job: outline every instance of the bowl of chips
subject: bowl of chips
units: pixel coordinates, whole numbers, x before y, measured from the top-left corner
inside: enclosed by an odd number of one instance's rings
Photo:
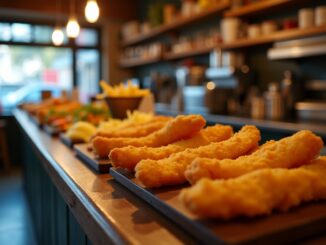
[[[149,95],[150,91],[146,89],[141,89],[136,85],[132,84],[129,80],[126,85],[122,84],[112,86],[105,82],[101,80],[100,85],[103,91],[102,97],[104,98],[111,112],[112,117],[115,118],[123,119],[127,117],[127,111],[131,112],[138,109],[140,103],[143,97]]]

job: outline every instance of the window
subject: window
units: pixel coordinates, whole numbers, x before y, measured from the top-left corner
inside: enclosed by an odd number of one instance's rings
[[[100,64],[99,63],[99,51],[92,49],[79,49],[77,52],[77,67],[78,87],[82,101],[86,101],[91,96],[97,94],[99,90],[98,86],[94,86],[94,78],[97,84],[100,78],[99,69]]]
[[[76,40],[76,44],[79,46],[94,46],[98,45],[98,33],[96,30],[92,29],[81,29],[80,33]]]
[[[75,85],[80,91],[82,101],[87,101],[92,96],[99,92],[99,88],[98,83],[100,78],[101,56],[99,45],[99,30],[92,28],[81,28],[80,35],[74,40],[70,40],[66,37],[62,46],[57,47],[52,44],[52,34],[54,26],[42,24],[0,22],[0,104],[2,98],[14,93],[18,102],[18,94],[24,94],[20,91],[29,91],[29,89],[39,90],[51,88],[71,91]],[[28,96],[27,92],[26,99],[34,98],[39,98],[39,96]]]
[[[11,39],[11,27],[9,23],[0,23],[0,41],[10,41]]]
[[[37,43],[51,43],[52,35],[54,28],[48,26],[44,26],[36,25],[38,26],[34,26],[34,36],[33,41]]]
[[[30,24],[14,23],[12,26],[11,30],[12,32],[12,40],[18,42],[31,42],[32,40],[32,28]]]

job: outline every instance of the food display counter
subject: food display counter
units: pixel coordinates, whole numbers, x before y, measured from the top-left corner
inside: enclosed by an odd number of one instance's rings
[[[109,174],[98,174],[76,158],[74,152],[63,144],[58,138],[53,138],[39,128],[26,113],[16,110],[14,115],[24,134],[24,146],[23,144],[25,181],[28,197],[32,211],[32,215],[39,241],[43,244],[49,244],[54,241],[58,244],[89,244],[90,240],[92,244],[191,244],[195,242],[192,238],[154,209],[119,184],[115,182]]]
[[[38,239],[43,244],[156,244],[192,244],[205,243],[205,235],[200,242],[191,232],[187,232],[170,217],[170,219],[151,205],[147,203],[115,180],[108,174],[98,174],[88,166],[76,158],[75,152],[62,143],[58,137],[51,137],[45,132],[39,129],[38,125],[23,111],[15,110],[14,115],[23,133],[23,157],[25,185]],[[301,215],[300,221],[308,222],[279,233],[276,237],[266,234],[270,239],[271,243],[291,241],[304,238],[315,239],[323,241],[319,236],[324,230],[326,220],[324,204],[317,204],[303,212],[297,211],[286,217],[292,218],[286,222],[289,224],[298,222],[297,215]],[[248,228],[248,237],[253,237],[252,242],[258,241],[262,238],[256,235],[257,228],[264,232],[269,229],[273,231],[284,218],[281,214],[266,222],[267,227],[259,227],[258,219],[248,222],[254,224],[255,230]],[[238,219],[235,223],[229,222],[224,223],[218,222],[216,227],[223,225],[225,231],[232,232],[228,236],[244,233],[242,228],[244,222]],[[314,216],[311,224],[310,215]],[[301,233],[304,236],[296,236]]]

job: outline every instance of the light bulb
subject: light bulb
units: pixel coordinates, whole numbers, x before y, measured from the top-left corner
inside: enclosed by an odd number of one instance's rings
[[[99,16],[99,7],[96,1],[97,0],[88,0],[88,1],[85,8],[85,14],[87,21],[91,23],[95,23],[98,20]]]
[[[67,36],[71,38],[75,38],[79,35],[80,27],[75,17],[71,17],[68,22],[66,27],[67,35]]]
[[[59,27],[55,28],[52,34],[52,41],[54,45],[59,46],[63,44],[64,39],[64,35],[63,31],[59,28],[57,28]]]

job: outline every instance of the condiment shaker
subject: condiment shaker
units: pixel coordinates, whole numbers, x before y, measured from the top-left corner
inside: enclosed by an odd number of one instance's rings
[[[266,115],[267,119],[278,120],[282,118],[284,114],[283,106],[283,102],[281,93],[279,91],[279,87],[277,83],[274,82],[270,84],[267,92],[265,92],[264,97],[265,101]]]

